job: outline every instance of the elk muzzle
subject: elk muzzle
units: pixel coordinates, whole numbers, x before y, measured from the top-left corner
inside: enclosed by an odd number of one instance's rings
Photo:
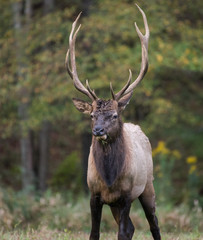
[[[98,125],[94,126],[94,127],[92,131],[93,135],[96,136],[103,136],[105,134],[104,129],[102,126]]]
[[[101,125],[96,125],[92,130],[93,135],[99,139],[106,140],[107,138],[107,136],[104,129]]]

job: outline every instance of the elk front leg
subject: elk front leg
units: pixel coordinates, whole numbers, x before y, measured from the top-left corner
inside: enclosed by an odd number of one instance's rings
[[[119,231],[118,238],[119,240],[122,239],[122,240],[125,239],[132,239],[132,237],[134,233],[134,227],[130,218],[131,217],[128,217],[128,221],[127,219],[125,224],[126,226],[124,228],[127,230],[123,231],[125,229],[122,229],[123,227],[120,227],[121,222],[120,221],[120,212],[119,208],[115,207],[111,207],[112,215],[113,213],[114,218],[116,221],[119,227]],[[123,233],[121,233],[121,229]],[[124,235],[126,236],[121,236]],[[122,223],[123,225],[123,222]]]
[[[92,227],[90,237],[89,239],[92,240],[99,240],[100,234],[100,226],[101,218],[103,203],[101,201],[100,195],[96,195],[92,194],[91,196],[90,205],[91,211],[91,215]]]
[[[154,188],[152,183],[149,184],[148,183],[144,191],[140,196],[139,199],[142,206],[144,210],[145,214],[150,226],[150,230],[154,239],[155,240],[161,240],[161,237],[159,228],[158,224],[158,220],[155,214],[155,195]]]
[[[111,210],[114,217],[119,227],[118,238],[118,240],[131,240],[134,232],[134,227],[131,220],[129,216],[131,206],[131,202],[129,199],[125,198],[120,200],[113,206],[111,206]]]

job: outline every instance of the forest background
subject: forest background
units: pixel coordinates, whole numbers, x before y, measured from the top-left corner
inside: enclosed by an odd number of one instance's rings
[[[88,229],[86,210],[83,205],[84,201],[88,202],[88,192],[86,182],[87,159],[91,142],[90,119],[77,112],[72,103],[72,97],[82,97],[74,88],[72,81],[67,74],[64,63],[72,23],[79,12],[83,12],[80,20],[82,26],[77,38],[76,49],[77,65],[80,78],[83,82],[88,78],[92,87],[101,98],[110,98],[109,82],[112,82],[115,90],[121,89],[128,77],[128,68],[132,69],[135,79],[139,71],[141,60],[141,46],[133,24],[135,20],[143,32],[143,19],[132,0],[63,0],[59,1],[49,0],[0,0],[0,107],[0,222],[4,229],[13,229],[19,227],[36,226],[43,220],[53,229]],[[161,224],[165,226],[168,232],[176,222],[175,227],[181,231],[195,228],[203,232],[203,224],[200,220],[202,216],[203,196],[203,147],[202,103],[203,57],[203,2],[199,0],[177,0],[171,1],[153,0],[136,2],[146,13],[150,29],[149,58],[149,67],[147,75],[134,92],[134,96],[124,113],[124,120],[139,124],[150,140],[153,149],[155,184],[158,205],[162,206]],[[76,217],[83,208],[84,212],[80,226]],[[108,229],[111,224],[107,219],[103,228]],[[141,228],[142,224],[138,221],[137,226]],[[190,216],[196,216],[195,220]]]

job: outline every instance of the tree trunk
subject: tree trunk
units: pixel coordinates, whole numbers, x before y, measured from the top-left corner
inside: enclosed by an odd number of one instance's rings
[[[41,191],[45,191],[47,186],[46,182],[48,169],[49,150],[49,148],[50,124],[48,121],[43,121],[42,126],[40,132],[39,141],[40,147],[39,145],[40,150],[39,152],[40,156],[39,160],[39,188]]]
[[[22,186],[23,190],[29,190],[33,187],[33,183],[34,178],[33,169],[32,147],[31,140],[31,134],[30,130],[25,131],[23,128],[28,117],[28,111],[29,93],[26,87],[22,87],[19,92],[19,100],[18,113],[20,121],[20,128],[21,132],[20,143],[21,154],[22,174]],[[25,33],[23,29],[21,18],[22,2],[17,1],[12,4],[13,10],[14,27],[15,31],[16,39],[16,51],[17,73],[18,81],[23,81],[27,78],[26,67],[26,57],[24,51],[23,41],[25,37]],[[26,0],[26,28],[29,27],[30,18],[31,14],[31,0]]]
[[[51,125],[49,121],[45,120],[42,123],[39,135],[39,178],[39,188],[41,191],[45,191],[47,186],[46,182],[48,169],[49,155],[49,140]],[[54,0],[44,0],[44,4],[43,9],[44,15],[48,14],[50,12],[54,9]],[[46,47],[47,46],[43,47],[46,48]]]
[[[54,0],[44,0],[44,6],[43,10],[44,14],[45,15],[50,12],[53,11],[54,7]]]
[[[22,184],[23,190],[27,191],[31,191],[33,187],[34,183],[33,164],[32,151],[31,136],[29,131],[24,137],[22,136],[20,140],[21,151],[21,155],[22,173]]]

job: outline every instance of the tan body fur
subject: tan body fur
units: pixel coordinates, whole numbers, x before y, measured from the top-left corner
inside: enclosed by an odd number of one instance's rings
[[[89,188],[92,193],[96,194],[100,193],[103,201],[106,203],[114,202],[121,197],[123,193],[129,193],[131,201],[139,197],[146,187],[146,185],[151,185],[153,180],[153,167],[151,150],[151,146],[148,139],[139,126],[129,123],[124,123],[123,128],[124,138],[124,142],[126,150],[126,154],[123,169],[120,175],[115,182],[111,187],[106,186],[105,182],[104,182],[99,174],[96,169],[93,153],[93,146],[91,146],[90,151],[88,163],[88,172],[87,179]]]

